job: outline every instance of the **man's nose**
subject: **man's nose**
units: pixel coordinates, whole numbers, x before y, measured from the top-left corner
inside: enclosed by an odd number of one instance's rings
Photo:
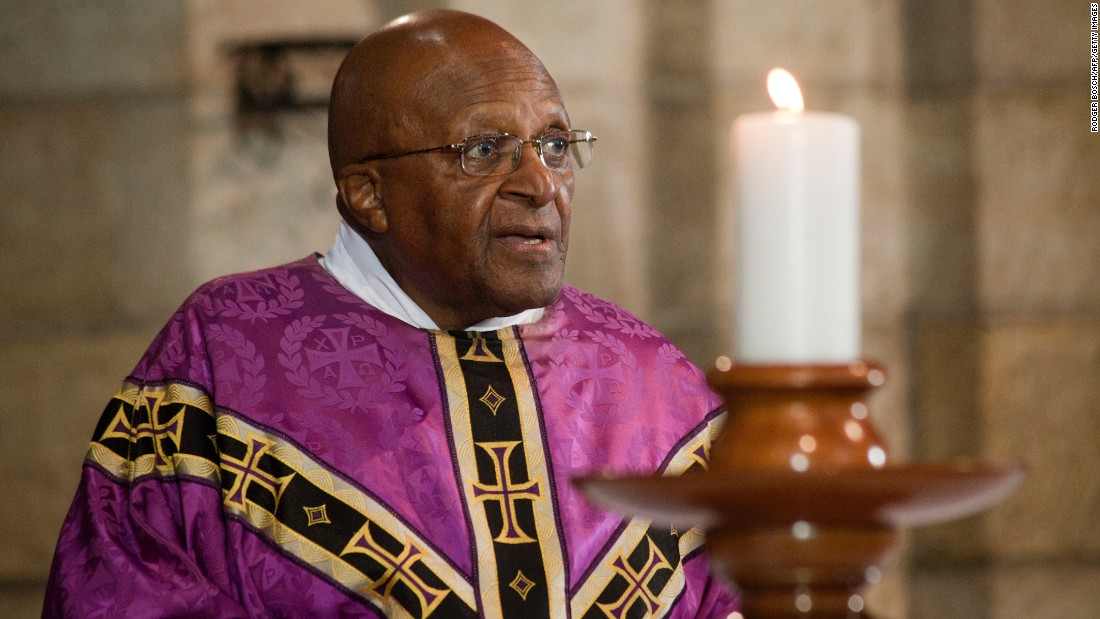
[[[520,199],[538,207],[546,205],[552,202],[560,189],[562,181],[561,174],[546,167],[541,160],[534,143],[524,143],[517,152],[519,159],[516,169],[511,172],[500,190],[514,199]]]

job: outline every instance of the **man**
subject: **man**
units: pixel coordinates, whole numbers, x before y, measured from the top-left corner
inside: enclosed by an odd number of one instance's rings
[[[562,284],[575,170],[589,163],[594,136],[572,128],[556,85],[537,58],[515,38],[485,19],[451,10],[404,17],[368,37],[351,51],[334,81],[330,115],[330,156],[344,223],[329,255],[212,281],[193,294],[169,322],[107,408],[96,429],[80,487],[61,534],[46,601],[46,616],[353,617],[527,617],[726,616],[734,599],[707,574],[699,533],[661,527],[594,508],[569,483],[574,476],[595,473],[659,472],[674,475],[702,465],[722,412],[699,374],[669,342],[627,312]]]

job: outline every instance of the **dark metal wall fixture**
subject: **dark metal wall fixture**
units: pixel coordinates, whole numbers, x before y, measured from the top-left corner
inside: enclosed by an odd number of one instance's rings
[[[327,107],[332,80],[342,59],[357,41],[353,39],[286,39],[282,40],[252,41],[231,45],[228,50],[235,61],[237,111],[241,113],[274,113],[278,112],[322,109]]]

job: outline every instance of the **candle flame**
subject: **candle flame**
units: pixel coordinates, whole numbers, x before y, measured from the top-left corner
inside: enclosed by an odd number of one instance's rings
[[[778,109],[789,112],[800,113],[805,110],[802,95],[797,82],[791,73],[781,68],[775,68],[770,71],[767,77],[767,86],[770,97]]]

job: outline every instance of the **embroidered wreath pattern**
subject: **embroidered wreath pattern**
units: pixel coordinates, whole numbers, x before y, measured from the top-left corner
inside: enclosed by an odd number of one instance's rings
[[[213,324],[209,329],[210,339],[225,345],[236,357],[240,387],[236,394],[235,408],[242,411],[247,410],[259,404],[263,397],[263,392],[266,385],[265,362],[263,355],[259,353],[254,343],[246,339],[242,332],[226,325]]]
[[[239,292],[233,299],[227,295],[204,299],[207,310],[217,316],[228,318],[237,318],[254,323],[258,320],[265,322],[281,316],[285,316],[304,305],[304,291],[301,287],[299,277],[285,272],[274,272],[238,280],[227,285],[251,290],[253,299],[242,300]]]
[[[657,337],[658,333],[651,327],[644,323],[628,312],[610,303],[601,300],[590,294],[580,292],[567,288],[562,291],[572,300],[579,312],[589,321],[610,330],[632,337],[643,339]]]
[[[276,356],[284,369],[287,380],[296,387],[299,395],[344,410],[366,410],[387,398],[389,394],[404,391],[407,378],[407,369],[404,360],[394,352],[389,331],[382,323],[363,314],[350,313],[331,316],[344,325],[362,330],[373,336],[381,350],[380,357],[384,371],[378,374],[370,385],[341,387],[323,382],[314,377],[306,366],[303,356],[304,342],[316,330],[324,326],[327,316],[305,317],[293,320],[286,328],[280,342],[280,353]]]

